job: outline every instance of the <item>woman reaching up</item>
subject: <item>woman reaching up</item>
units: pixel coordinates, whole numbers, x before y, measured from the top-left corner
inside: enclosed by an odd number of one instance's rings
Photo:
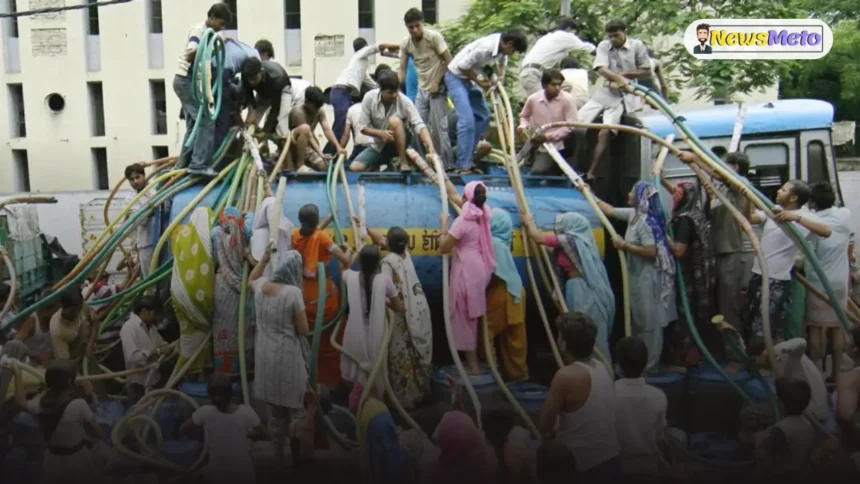
[[[349,316],[344,334],[343,343],[344,353],[341,357],[341,376],[354,384],[350,398],[350,407],[357,410],[361,394],[382,348],[387,306],[397,312],[403,312],[403,301],[398,296],[397,290],[390,278],[379,273],[380,259],[379,248],[373,244],[363,247],[359,254],[360,271],[355,271],[347,268],[343,273],[348,295]],[[382,388],[377,386],[373,390],[377,397],[382,398]],[[380,383],[384,380],[380,379],[375,383]]]
[[[412,408],[422,400],[428,391],[432,369],[432,325],[430,309],[408,248],[409,237],[405,230],[399,227],[393,227],[385,234],[369,228],[368,233],[374,244],[389,252],[381,261],[381,273],[391,279],[403,300],[405,310],[395,314],[388,357],[388,372],[393,390],[399,402],[406,408]]]
[[[464,190],[465,202],[462,207],[462,213],[448,231],[448,214],[441,215],[440,254],[449,254],[456,248],[452,258],[450,278],[451,304],[451,320],[453,335],[457,350],[465,352],[468,373],[475,375],[481,373],[476,351],[478,319],[486,314],[486,289],[494,272],[496,263],[490,230],[491,208],[486,204],[487,194],[486,186],[481,181],[474,181],[467,184]]]

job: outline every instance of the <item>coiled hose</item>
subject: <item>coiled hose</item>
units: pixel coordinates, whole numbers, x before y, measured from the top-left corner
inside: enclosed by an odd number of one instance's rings
[[[214,122],[217,118],[220,111],[223,95],[223,73],[225,57],[224,41],[212,28],[206,28],[201,35],[192,69],[192,99],[199,107],[194,126],[185,144],[186,149],[192,147],[198,134],[201,121],[204,116]],[[213,55],[216,63],[216,72],[214,82],[212,76],[212,67]]]
[[[123,225],[121,229],[108,240],[103,248],[98,253],[98,257],[93,257],[91,261],[78,274],[62,285],[55,288],[54,292],[27,308],[23,310],[14,318],[10,319],[7,323],[2,326],[4,330],[17,325],[33,312],[47,304],[57,299],[65,289],[71,285],[80,283],[91,270],[99,264],[101,259],[126,237],[130,234],[129,228],[133,226],[138,219],[143,216],[146,210],[141,210],[132,215]],[[157,206],[164,202],[175,194],[190,186],[192,179],[178,184],[167,191],[159,194],[150,202],[151,206]]]

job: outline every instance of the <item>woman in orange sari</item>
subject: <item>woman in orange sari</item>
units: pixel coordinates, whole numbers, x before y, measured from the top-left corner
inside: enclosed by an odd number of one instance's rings
[[[322,231],[319,225],[319,212],[316,205],[306,204],[299,209],[300,228],[295,228],[292,233],[292,247],[303,255],[303,285],[302,289],[306,312],[311,332],[316,324],[319,285],[318,281],[317,266],[319,262],[328,264],[333,256],[338,260],[342,267],[348,267],[352,260],[352,251],[348,248],[346,253],[337,246],[329,235]],[[341,379],[340,370],[340,353],[331,345],[331,332],[333,328],[323,332],[319,348],[318,363],[318,381],[333,389],[337,387]],[[326,298],[324,310],[323,324],[329,323],[336,315],[340,306],[340,299],[338,290],[330,277],[326,277]]]

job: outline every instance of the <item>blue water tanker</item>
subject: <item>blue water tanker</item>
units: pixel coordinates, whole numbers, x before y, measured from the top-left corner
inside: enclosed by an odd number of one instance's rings
[[[438,186],[422,174],[378,173],[347,173],[354,210],[359,211],[359,185],[364,185],[366,220],[368,227],[385,230],[393,226],[403,227],[411,235],[410,251],[430,306],[433,310],[435,361],[450,361],[445,340],[441,311],[442,298],[441,258],[437,253],[439,245],[439,215],[441,205]],[[582,195],[566,180],[556,177],[524,177],[525,192],[536,223],[541,230],[552,231],[556,215],[568,212],[576,212],[585,216],[591,221],[599,247],[603,248],[604,230]],[[506,176],[452,176],[451,180],[461,193],[465,184],[478,178],[488,186],[488,205],[509,211],[515,226],[512,251],[526,287],[530,291],[526,272],[518,209],[514,193]],[[325,183],[326,174],[288,174],[282,213],[298,226],[298,209],[305,204],[311,203],[319,206],[321,218],[330,212]],[[197,185],[177,194],[173,199],[168,220],[163,221],[163,226],[173,220],[202,189],[202,185]],[[342,185],[337,183],[337,215],[347,241],[351,241],[353,237],[346,200]],[[212,207],[221,191],[217,188],[210,192],[198,206]],[[546,307],[551,309],[552,303],[545,291],[543,281],[538,282]],[[338,264],[333,261],[328,272],[335,280],[339,280]],[[530,322],[539,322],[534,305],[530,303]],[[529,324],[531,331],[544,337],[539,324]],[[168,250],[167,246],[162,253],[162,261],[167,260]],[[456,215],[452,210],[450,217],[452,221]],[[328,230],[334,234],[333,223]],[[535,268],[536,277],[541,277]]]

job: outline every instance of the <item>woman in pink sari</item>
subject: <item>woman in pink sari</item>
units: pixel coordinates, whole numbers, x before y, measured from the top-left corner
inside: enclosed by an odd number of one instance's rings
[[[424,480],[424,484],[457,484],[461,483],[486,484],[495,482],[496,474],[491,455],[483,436],[469,416],[459,411],[452,411],[445,414],[438,425],[433,437],[439,446],[440,453],[436,462],[429,470],[428,474]]]
[[[457,351],[464,351],[469,374],[480,374],[480,369],[477,354],[478,319],[486,314],[486,290],[495,269],[495,257],[490,230],[491,208],[486,204],[487,188],[482,182],[474,181],[466,185],[464,191],[465,202],[462,206],[462,213],[447,231],[448,221],[447,214],[441,215],[440,220],[442,228],[440,250],[440,254],[447,254],[456,248],[452,259],[450,278],[451,304],[451,324]]]

